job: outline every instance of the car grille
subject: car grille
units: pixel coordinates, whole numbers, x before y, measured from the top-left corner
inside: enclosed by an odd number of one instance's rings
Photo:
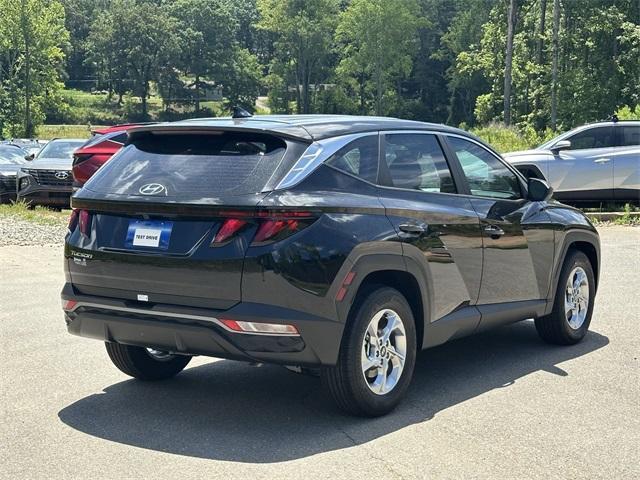
[[[32,169],[24,169],[24,171],[33,177],[39,185],[58,186],[72,186],[73,181],[72,172],[65,170],[54,170]],[[65,173],[67,178],[58,178],[64,175]]]

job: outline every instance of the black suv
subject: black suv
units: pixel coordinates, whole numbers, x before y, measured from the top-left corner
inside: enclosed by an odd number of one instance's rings
[[[163,379],[179,374],[194,354],[283,365],[318,372],[340,407],[354,414],[381,416],[399,403],[411,381],[417,351],[492,327],[533,317],[542,339],[559,345],[580,342],[589,327],[599,274],[599,235],[582,212],[550,200],[551,190],[541,179],[526,180],[480,140],[460,130],[440,125],[384,118],[313,115],[200,120],[140,127],[130,130],[127,145],[75,194],[65,250],[66,284],[61,294],[66,321],[70,333],[104,341],[113,363],[126,374],[145,380]]]

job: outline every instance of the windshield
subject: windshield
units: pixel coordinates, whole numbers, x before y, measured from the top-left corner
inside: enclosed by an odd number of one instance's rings
[[[261,192],[281,162],[286,149],[286,143],[278,137],[259,133],[217,132],[213,134],[159,134],[149,133],[137,136],[134,141],[119,152],[86,184],[85,188],[101,193],[123,195],[154,195],[176,198],[194,196],[203,198],[221,195],[241,195]],[[155,187],[145,189],[149,184]]]
[[[59,159],[71,158],[74,151],[85,143],[85,140],[79,139],[75,140],[52,140],[44,147],[40,151],[37,157],[38,159],[49,158],[61,158]]]
[[[16,147],[0,146],[0,164],[22,164],[26,163],[24,157],[27,153],[20,148]]]

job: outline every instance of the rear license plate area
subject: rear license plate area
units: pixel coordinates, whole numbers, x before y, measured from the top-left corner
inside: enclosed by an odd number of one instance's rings
[[[134,249],[167,250],[169,246],[170,239],[173,226],[173,222],[167,221],[139,220],[130,220],[128,228],[125,243],[125,248]]]

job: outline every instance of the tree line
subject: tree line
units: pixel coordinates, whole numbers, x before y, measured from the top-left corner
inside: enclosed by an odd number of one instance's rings
[[[238,104],[252,111],[259,96],[268,96],[268,108],[275,113],[334,113],[386,115],[467,126],[499,122],[541,132],[604,118],[623,105],[640,105],[640,3],[636,0],[0,0],[0,131],[8,135],[31,135],[48,114],[64,105],[63,87],[79,79],[107,94],[109,100],[120,104],[126,96],[139,97],[139,118],[149,118],[148,100],[151,94],[162,97],[165,111],[181,111],[190,116],[211,115],[210,109],[201,107],[208,89],[215,88],[222,94],[224,108]]]

